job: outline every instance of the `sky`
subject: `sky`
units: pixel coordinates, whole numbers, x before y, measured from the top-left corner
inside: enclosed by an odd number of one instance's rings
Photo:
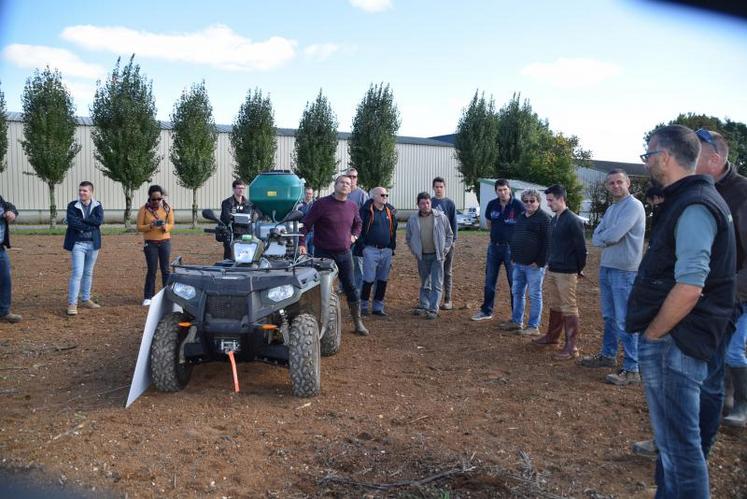
[[[647,1],[578,0],[574,2],[474,0],[300,0],[141,1],[111,2],[94,1],[0,0],[0,87],[5,94],[8,111],[20,111],[24,84],[35,68],[58,67],[74,99],[77,115],[88,116],[98,80],[105,80],[119,56],[126,60],[132,55],[152,84],[159,119],[167,120],[183,90],[204,79],[218,124],[232,124],[248,91],[257,88],[270,95],[278,128],[297,128],[304,108],[322,90],[338,117],[339,131],[350,131],[355,109],[372,83],[390,84],[401,119],[400,135],[426,137],[453,133],[464,108],[477,90],[494,99],[498,109],[519,92],[554,131],[579,137],[583,148],[590,149],[595,160],[635,162],[644,148],[643,137],[648,130],[687,111],[747,122],[747,21],[673,5]]]

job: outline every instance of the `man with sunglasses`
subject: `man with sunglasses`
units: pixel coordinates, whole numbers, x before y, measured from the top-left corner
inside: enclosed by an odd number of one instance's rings
[[[630,179],[623,169],[614,169],[607,173],[605,185],[613,200],[594,231],[592,239],[593,245],[602,249],[599,273],[600,302],[604,325],[601,351],[595,355],[582,358],[579,363],[583,367],[593,368],[608,367],[615,368],[619,343],[623,346],[624,359],[622,369],[605,377],[608,383],[617,385],[640,384],[640,377],[638,363],[638,335],[626,333],[625,324],[628,298],[642,258],[646,216],[643,204],[630,193]]]
[[[701,144],[695,132],[681,125],[669,125],[656,130],[648,143],[648,150],[641,157],[654,180],[662,186],[664,199],[658,221],[652,232],[649,247],[642,261],[628,302],[626,331],[639,333],[639,363],[655,441],[659,451],[656,473],[657,497],[709,497],[708,467],[706,463],[705,436],[701,430],[701,391],[708,375],[708,363],[716,354],[734,307],[735,293],[736,246],[734,228],[728,206],[716,190],[711,177],[695,174]]]
[[[397,217],[396,209],[389,203],[389,195],[385,187],[375,187],[371,192],[371,197],[359,211],[362,223],[361,234],[354,247],[354,255],[363,257],[363,281],[361,293],[361,312],[363,316],[368,314],[370,294],[375,285],[372,311],[372,315],[385,316],[384,307],[384,299],[393,256],[396,249]]]
[[[348,200],[354,203],[360,211],[364,204],[369,198],[368,193],[364,190],[358,187],[358,172],[356,168],[352,167],[346,171],[345,175],[350,178],[351,184],[351,191],[348,196]],[[363,280],[363,258],[358,256],[353,256],[354,272],[354,284],[359,294],[361,293]]]
[[[541,198],[539,192],[533,189],[528,189],[521,192],[521,200],[527,210],[519,216],[513,232],[511,241],[512,271],[513,275],[512,290],[513,300],[511,321],[504,325],[503,329],[507,331],[513,331],[517,334],[531,336],[539,335],[539,327],[542,311],[542,287],[549,250],[550,240],[551,217],[540,208]],[[523,329],[523,318],[525,307],[525,294],[528,294],[531,304],[531,308],[528,316],[527,327]]]
[[[736,169],[728,160],[729,148],[727,142],[721,134],[700,128],[696,132],[702,147],[696,170],[698,174],[707,175],[713,178],[717,190],[724,199],[730,210],[733,218],[736,238],[736,251],[737,291],[735,305],[736,327],[730,325],[717,352],[709,363],[709,372],[701,393],[701,427],[705,455],[715,439],[719,424],[724,396],[724,385],[725,363],[727,384],[733,389],[733,397],[727,398],[726,411],[730,413],[724,418],[723,423],[730,426],[744,426],[747,421],[747,356],[745,356],[745,342],[747,338],[747,270],[745,249],[747,249],[747,179],[737,173]]]
[[[245,196],[246,186],[245,182],[240,179],[235,179],[232,184],[233,192],[232,196],[222,201],[220,220],[227,225],[231,222],[231,215],[237,213],[249,213],[251,209],[251,204]],[[223,242],[224,250],[224,259],[228,259],[232,258],[232,253],[230,244],[227,240]]]

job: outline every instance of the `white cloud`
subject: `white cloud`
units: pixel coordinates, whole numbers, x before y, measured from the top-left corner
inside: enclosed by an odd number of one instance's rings
[[[72,97],[76,106],[76,115],[85,116],[89,116],[89,107],[95,98],[96,86],[92,83],[88,82],[74,81],[63,79],[63,83]]]
[[[43,68],[47,66],[59,69],[63,76],[69,76],[93,79],[99,78],[106,73],[101,66],[83,62],[77,55],[65,49],[38,45],[10,44],[3,51],[3,57],[10,62],[22,68]]]
[[[350,4],[355,7],[365,11],[373,13],[380,12],[387,10],[392,8],[392,0],[349,0]]]
[[[326,60],[336,52],[340,51],[340,46],[332,43],[324,43],[322,44],[313,44],[308,46],[304,49],[304,53],[307,59],[317,62],[322,62]]]
[[[154,33],[139,31],[124,27],[101,27],[89,25],[79,25],[65,28],[62,33],[62,38],[87,49],[112,52],[119,55],[127,55],[134,53],[139,57],[197,64],[201,64],[232,71],[270,70],[281,66],[294,58],[296,42],[286,38],[274,36],[260,42],[255,42],[236,33],[228,26],[217,24],[196,32],[171,34]]]
[[[622,72],[620,66],[591,59],[581,58],[561,58],[551,63],[533,63],[521,69],[519,74],[544,81],[555,87],[568,88],[590,87],[598,84],[605,80],[618,76]]]

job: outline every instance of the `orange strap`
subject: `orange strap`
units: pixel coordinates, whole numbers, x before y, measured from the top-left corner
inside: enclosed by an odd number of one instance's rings
[[[227,355],[228,355],[231,365],[234,385],[234,389],[236,393],[240,392],[239,383],[237,373],[237,369],[233,351],[229,351]]]

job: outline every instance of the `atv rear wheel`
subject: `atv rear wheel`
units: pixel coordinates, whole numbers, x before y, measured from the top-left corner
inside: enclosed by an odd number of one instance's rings
[[[318,395],[320,391],[320,366],[321,360],[320,351],[319,328],[316,318],[312,314],[304,313],[294,318],[289,329],[289,371],[293,395],[299,397],[309,397]]]
[[[341,344],[342,331],[341,326],[341,312],[340,299],[338,295],[331,293],[329,298],[329,302],[327,310],[327,325],[324,336],[321,339],[321,356],[330,356],[335,354],[339,351]]]
[[[185,314],[176,312],[164,317],[159,323],[155,332],[150,350],[151,374],[154,384],[159,391],[168,392],[174,392],[182,390],[187,384],[191,376],[192,364],[188,362],[180,363],[179,358],[180,347],[186,336],[181,333],[179,322],[186,320]]]

